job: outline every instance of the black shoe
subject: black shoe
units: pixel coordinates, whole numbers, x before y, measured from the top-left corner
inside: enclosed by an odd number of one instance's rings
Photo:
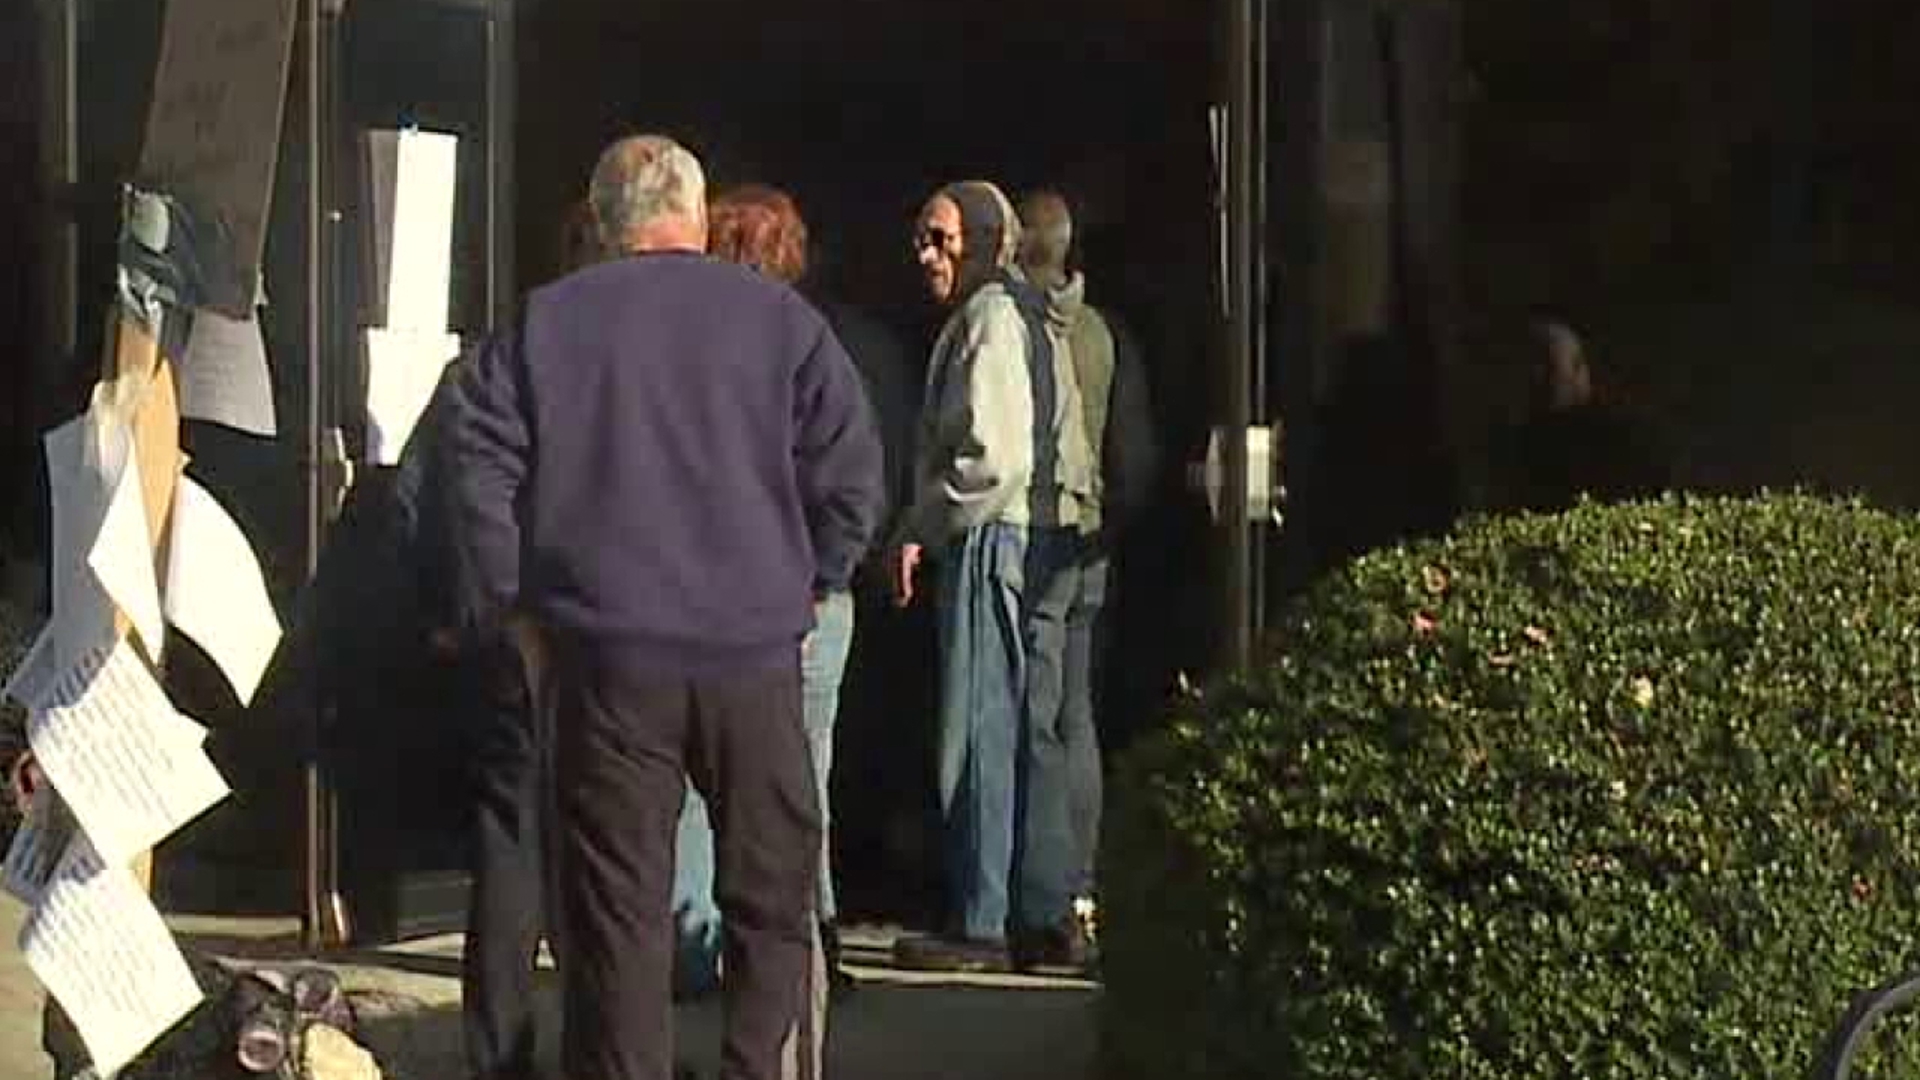
[[[1092,952],[1081,924],[1078,919],[1070,919],[1051,927],[1017,931],[1011,940],[1014,969],[1020,973],[1065,977],[1086,977],[1093,968]]]
[[[836,967],[829,970],[829,989],[830,1001],[837,1003],[842,1001],[852,994],[858,987],[858,981],[854,976],[843,969]]]
[[[900,938],[893,949],[895,962],[903,969],[933,972],[976,973],[1007,973],[1013,969],[1007,945],[1003,941],[974,939],[955,936],[936,935]]]

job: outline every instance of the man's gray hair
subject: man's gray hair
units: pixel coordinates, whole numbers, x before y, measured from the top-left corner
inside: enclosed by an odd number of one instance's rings
[[[601,156],[592,175],[589,195],[600,238],[607,248],[618,250],[635,231],[659,219],[673,217],[704,223],[706,209],[705,176],[698,158],[674,140],[662,136],[644,135],[625,138],[613,144]]]

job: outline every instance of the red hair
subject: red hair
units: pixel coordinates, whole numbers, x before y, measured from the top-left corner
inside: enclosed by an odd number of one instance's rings
[[[807,270],[808,230],[795,202],[787,193],[766,185],[747,185],[733,188],[712,201],[709,210],[709,251],[718,258],[746,265],[788,284],[797,283]]]

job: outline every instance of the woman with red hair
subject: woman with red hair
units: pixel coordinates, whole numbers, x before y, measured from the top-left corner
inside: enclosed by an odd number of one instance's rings
[[[836,900],[830,854],[830,784],[841,684],[851,648],[856,617],[854,592],[841,583],[816,583],[815,624],[803,654],[803,708],[824,826],[817,901],[823,939],[836,986],[849,985],[840,972]],[[712,256],[745,266],[797,288],[808,270],[809,230],[794,199],[784,191],[760,183],[732,188],[709,203],[709,251]],[[690,790],[681,820],[673,905],[680,948],[680,983],[684,991],[695,992],[713,986],[719,946],[720,914],[712,894],[714,864],[711,833],[704,803]],[[896,474],[908,461],[904,443],[911,433],[913,396],[905,371],[905,354],[882,326],[846,306],[815,301],[858,368],[883,437],[890,499],[905,481]]]
[[[806,273],[809,238],[807,226],[792,198],[784,191],[765,185],[753,184],[734,188],[712,201],[709,208],[709,252],[716,257],[750,267],[786,284],[797,285]]]

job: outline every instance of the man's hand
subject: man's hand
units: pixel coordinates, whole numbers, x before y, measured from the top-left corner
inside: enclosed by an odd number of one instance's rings
[[[10,794],[16,811],[23,815],[27,813],[35,794],[45,783],[45,778],[37,763],[31,750],[25,750],[18,755],[9,770],[9,782]]]
[[[904,608],[912,604],[914,597],[914,579],[923,554],[923,547],[918,544],[908,543],[900,546],[889,561],[896,606]]]
[[[814,627],[805,634],[801,643],[801,654],[803,659],[810,654],[811,647],[818,634],[818,626],[822,618],[827,602],[825,597],[816,595],[813,604]]]

